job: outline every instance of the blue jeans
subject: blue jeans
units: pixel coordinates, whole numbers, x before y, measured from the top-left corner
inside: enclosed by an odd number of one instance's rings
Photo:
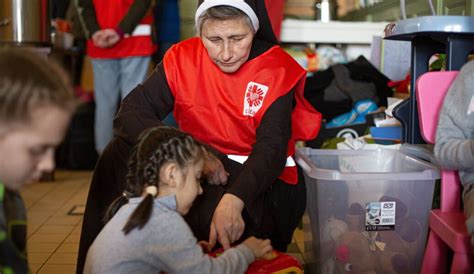
[[[94,79],[94,92],[96,105],[95,120],[95,146],[98,153],[101,153],[113,136],[113,120],[118,108],[119,102],[134,88],[146,78],[151,57],[129,57],[118,59],[92,59]]]

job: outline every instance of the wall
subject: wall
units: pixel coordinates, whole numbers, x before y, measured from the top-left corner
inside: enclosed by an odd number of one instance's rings
[[[370,7],[350,12],[345,16],[340,18],[339,20],[348,21],[396,21],[401,19],[400,12],[400,0],[385,0],[382,2],[374,5]],[[433,0],[433,4],[436,10],[438,15],[467,15],[469,16],[474,15],[474,0]],[[406,8],[407,18],[413,17],[417,17],[425,15],[431,15],[429,8],[428,0],[406,0]]]
[[[183,40],[195,36],[194,21],[194,17],[197,6],[198,1],[196,0],[180,0],[179,3],[181,22],[181,39]]]

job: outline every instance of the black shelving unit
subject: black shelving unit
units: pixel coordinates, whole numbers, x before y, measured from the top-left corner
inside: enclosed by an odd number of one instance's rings
[[[386,27],[384,39],[395,40],[411,41],[411,66],[410,71],[411,76],[410,97],[406,99],[394,109],[393,114],[401,123],[403,128],[402,141],[406,143],[415,144],[424,143],[420,133],[417,106],[415,92],[415,83],[419,76],[428,71],[429,67],[429,59],[436,53],[446,53],[446,70],[459,70],[467,60],[469,54],[474,52],[474,16],[424,16],[422,17],[401,20]]]

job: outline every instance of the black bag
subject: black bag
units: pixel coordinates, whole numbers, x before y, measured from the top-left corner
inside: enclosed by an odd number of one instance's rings
[[[56,164],[58,168],[67,169],[77,169],[90,170],[94,169],[98,156],[98,155],[95,149],[94,134],[94,124],[95,106],[94,101],[80,104],[73,116],[70,125],[63,142],[56,151]]]
[[[305,98],[309,101],[311,105],[323,115],[323,119],[328,121],[339,115],[350,111],[353,107],[354,101],[349,97],[336,101],[329,101],[325,99],[325,90],[330,87],[336,77],[332,68],[339,65],[335,65],[329,69],[320,71],[318,71],[306,79],[304,94]],[[363,56],[360,56],[355,60],[343,65],[349,72],[350,80],[360,83],[371,83],[375,88],[376,93],[375,98],[371,98],[380,106],[387,106],[387,97],[392,96],[393,92],[392,89],[387,86],[389,79],[376,68]],[[347,86],[346,89],[351,89],[351,86]]]

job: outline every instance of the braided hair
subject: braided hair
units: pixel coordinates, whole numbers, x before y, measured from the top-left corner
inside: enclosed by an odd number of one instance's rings
[[[199,143],[190,135],[175,128],[167,127],[154,127],[143,132],[140,136],[137,144],[133,149],[128,162],[128,173],[126,177],[126,189],[123,195],[115,200],[110,207],[106,215],[106,222],[118,211],[118,209],[127,202],[130,197],[140,197],[147,187],[156,187],[159,193],[159,186],[160,180],[159,176],[161,167],[170,162],[174,163],[186,174],[187,167],[196,163],[202,158],[204,151],[204,146]],[[134,211],[123,229],[123,233],[127,234],[137,227],[140,229],[147,223],[151,215],[153,206],[154,194],[147,191],[147,195]]]

